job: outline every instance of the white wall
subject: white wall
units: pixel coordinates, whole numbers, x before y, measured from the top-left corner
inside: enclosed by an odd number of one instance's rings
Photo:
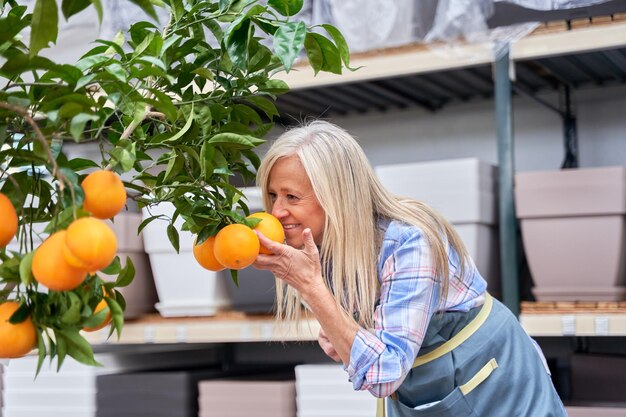
[[[482,101],[474,103],[453,104],[433,114],[418,108],[403,111],[375,112],[330,119],[347,129],[358,138],[373,165],[467,157],[472,156],[491,163],[497,163],[496,121],[493,101]],[[626,87],[617,87],[574,92],[578,118],[579,160],[581,167],[626,165]],[[562,123],[560,117],[536,102],[524,97],[516,97],[513,106],[516,171],[527,171],[559,168],[564,157]],[[552,93],[541,97],[556,105],[558,97]]]

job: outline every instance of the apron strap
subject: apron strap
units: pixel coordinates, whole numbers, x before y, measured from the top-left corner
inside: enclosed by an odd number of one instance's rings
[[[486,293],[484,303],[476,317],[454,336],[446,342],[429,353],[416,357],[412,367],[413,368],[423,365],[447,354],[460,345],[479,329],[487,319],[491,311],[493,304],[493,297],[488,293]],[[498,366],[494,359],[492,364],[491,361],[473,378],[461,388],[469,392],[483,381]],[[386,417],[385,398],[377,398],[377,417]],[[390,397],[395,398],[395,392]]]
[[[416,358],[413,364],[412,368],[418,367],[436,359],[450,352],[454,349],[459,346],[481,327],[488,317],[491,311],[493,303],[493,297],[488,293],[486,292],[485,301],[481,309],[474,319],[453,337],[432,351]]]

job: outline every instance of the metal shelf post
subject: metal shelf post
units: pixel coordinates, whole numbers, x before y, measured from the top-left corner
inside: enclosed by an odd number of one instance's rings
[[[517,253],[517,223],[515,210],[513,185],[514,179],[514,148],[512,128],[512,91],[510,75],[509,44],[496,44],[494,73],[495,83],[494,89],[497,132],[497,141],[499,173],[499,229],[501,265],[502,298],[504,303],[514,314],[518,315],[520,307],[519,272]]]

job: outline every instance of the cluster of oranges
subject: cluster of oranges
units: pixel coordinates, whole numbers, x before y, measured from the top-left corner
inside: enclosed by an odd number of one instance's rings
[[[117,240],[113,230],[103,221],[114,216],[124,208],[127,196],[123,183],[117,174],[107,170],[98,170],[88,175],[81,184],[85,195],[83,206],[92,216],[79,218],[73,221],[66,230],[57,231],[48,237],[35,251],[32,258],[32,274],[35,279],[50,290],[59,291],[69,291],[79,287],[89,275],[105,268],[114,260],[117,250]],[[30,351],[35,345],[37,338],[37,331],[30,317],[17,324],[10,323],[9,319],[20,306],[16,301],[8,301],[0,304],[0,357],[13,358],[22,356]],[[0,193],[0,216],[3,220],[0,224],[0,247],[4,247],[15,237],[18,226],[18,218],[14,207],[11,202],[5,195]],[[83,329],[87,331],[95,331],[108,324],[111,319],[110,312],[100,325]],[[103,298],[95,308],[94,315],[108,306]]]
[[[194,256],[198,263],[205,268],[212,271],[219,271],[227,268],[237,270],[245,268],[254,262],[259,253],[271,254],[271,251],[260,244],[258,237],[253,230],[257,230],[270,239],[274,241],[282,243],[285,238],[284,230],[279,220],[271,214],[264,212],[258,212],[247,217],[262,219],[253,229],[243,224],[231,224],[224,227],[214,236],[208,238],[200,244],[194,244],[193,250]]]

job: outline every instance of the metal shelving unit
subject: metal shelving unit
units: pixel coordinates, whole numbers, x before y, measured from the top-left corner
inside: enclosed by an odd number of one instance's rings
[[[328,117],[375,110],[384,111],[412,107],[421,107],[431,111],[435,111],[450,103],[494,98],[497,126],[499,173],[501,277],[504,303],[515,313],[519,313],[519,288],[517,250],[517,226],[513,194],[514,160],[513,156],[514,134],[512,127],[512,95],[528,96],[547,108],[560,114],[563,119],[565,149],[567,166],[576,166],[577,158],[575,151],[576,129],[575,118],[571,111],[571,90],[594,87],[607,87],[626,84],[626,14],[598,19],[547,25],[539,28],[532,34],[510,45],[481,44],[448,46],[420,45],[356,57],[350,65],[361,69],[340,75],[321,73],[315,77],[312,69],[300,69],[281,76],[293,90],[279,98],[277,104],[285,124],[308,117]],[[543,99],[539,93],[561,91],[565,105],[552,104]]]

